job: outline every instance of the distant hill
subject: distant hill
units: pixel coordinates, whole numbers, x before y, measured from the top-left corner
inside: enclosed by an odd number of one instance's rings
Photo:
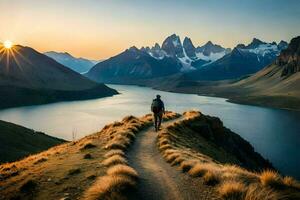
[[[68,53],[67,52],[61,53],[63,52],[48,51],[50,52],[45,52],[44,54],[52,58],[61,64],[79,73],[84,73],[88,71],[96,64],[101,61],[99,61],[91,60],[83,58],[76,58]]]
[[[0,90],[1,94],[0,99],[0,108],[11,107],[25,105],[40,104],[65,100],[74,100],[96,98],[106,96],[110,96],[117,93],[115,90],[111,89],[104,85],[92,81],[68,68],[45,55],[40,53],[29,47],[25,47],[18,45],[13,46],[11,49],[6,49],[0,44],[1,53],[0,54]]]
[[[46,150],[51,147],[65,142],[64,140],[49,136],[41,132],[37,132],[33,130],[11,123],[6,122],[0,120],[0,163],[16,161],[26,156],[40,152]]]

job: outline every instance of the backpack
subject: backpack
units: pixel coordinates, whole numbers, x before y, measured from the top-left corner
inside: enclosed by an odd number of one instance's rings
[[[151,108],[152,112],[157,113],[159,113],[162,109],[162,104],[159,100],[155,99],[154,99],[152,103]]]

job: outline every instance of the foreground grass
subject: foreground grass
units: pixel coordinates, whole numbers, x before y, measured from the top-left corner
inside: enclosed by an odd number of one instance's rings
[[[74,142],[69,142],[53,147],[46,151],[33,155],[27,157],[19,161],[0,165],[0,199],[74,199],[98,199],[104,197],[107,199],[122,199],[126,198],[127,194],[132,192],[136,186],[138,179],[138,175],[135,170],[128,165],[126,158],[126,149],[135,141],[135,135],[152,124],[152,115],[147,115],[140,118],[130,116],[126,117],[121,121],[107,125],[99,132],[92,134]],[[178,115],[170,112],[166,115],[166,119],[170,119]]]
[[[255,152],[249,143],[248,143],[235,134],[224,128],[219,119],[203,115],[199,112],[193,111],[184,113],[184,119],[172,124],[159,132],[157,144],[165,160],[173,166],[177,166],[179,170],[195,178],[200,178],[204,184],[215,188],[223,199],[237,200],[241,199],[252,200],[265,200],[288,199],[300,199],[300,186],[298,182],[291,177],[283,177],[273,169],[272,165]]]
[[[104,128],[103,130],[107,132],[110,136],[105,145],[103,149],[107,151],[104,156],[106,160],[103,160],[101,164],[106,168],[106,175],[98,177],[91,187],[85,191],[82,199],[93,200],[100,199],[111,200],[126,199],[130,199],[134,194],[134,190],[136,189],[139,176],[135,169],[129,166],[126,157],[126,151],[129,147],[135,140],[136,136],[143,128],[148,127],[153,124],[152,119],[152,115],[147,115],[139,119],[132,116],[129,116],[123,119],[122,122],[118,122]],[[164,117],[166,121],[167,120],[172,119],[178,117],[178,115],[168,111]]]

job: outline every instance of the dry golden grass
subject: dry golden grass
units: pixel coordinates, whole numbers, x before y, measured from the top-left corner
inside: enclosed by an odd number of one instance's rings
[[[120,135],[125,137],[131,140],[132,141],[135,139],[136,135],[131,131],[127,131],[125,132],[121,132],[119,133]]]
[[[107,152],[104,156],[106,158],[108,158],[112,156],[117,155],[124,157],[125,157],[125,152],[119,149],[113,149],[115,150],[111,150]]]
[[[107,174],[110,175],[122,175],[131,177],[135,179],[139,178],[138,177],[138,174],[133,168],[126,165],[120,164],[116,165],[115,165],[111,167],[107,170]]]
[[[187,172],[192,168],[198,163],[200,162],[197,160],[186,160],[182,162],[181,161],[179,168],[181,171],[186,172]]]
[[[218,184],[220,181],[220,175],[213,171],[208,171],[204,174],[203,179],[204,183],[208,185],[213,185],[211,186]]]
[[[283,179],[283,184],[288,187],[292,187],[296,188],[300,190],[300,185],[294,178],[289,176],[285,176]]]
[[[105,176],[99,177],[91,187],[85,192],[84,197],[83,199],[88,200],[122,200],[127,199],[125,194],[131,193],[129,192],[136,187],[136,182],[131,178],[127,176],[112,175],[106,176]]]
[[[197,120],[205,120],[200,112],[194,111],[184,112],[184,118],[169,125],[159,132],[158,137],[157,145],[161,152],[165,160],[173,166],[178,165],[181,170],[188,173],[192,177],[202,177],[204,184],[210,185],[218,188],[220,195],[223,199],[231,199],[235,200],[239,199],[256,200],[273,200],[284,197],[283,199],[297,199],[299,192],[299,185],[297,181],[290,177],[282,178],[277,172],[271,171],[265,171],[260,174],[249,171],[239,166],[231,164],[222,164],[198,150],[199,144],[195,143],[196,147],[193,147],[193,143],[188,138],[193,132],[189,136],[184,132],[190,129],[192,122],[196,120],[193,127],[202,126]],[[206,144],[204,143],[203,147],[207,148]],[[265,191],[266,196],[262,195]],[[227,163],[235,163],[230,161]],[[290,193],[287,196],[286,193]],[[208,146],[210,148],[214,147]]]
[[[110,166],[118,164],[126,164],[128,163],[126,159],[123,157],[119,155],[114,155],[104,160],[102,163],[104,166]]]
[[[159,149],[162,151],[168,149],[172,149],[173,147],[169,144],[164,144],[160,146],[159,145]]]
[[[283,181],[281,176],[275,171],[271,170],[267,170],[263,171],[260,175],[260,180],[262,185],[265,186],[275,187],[279,187],[283,185]]]
[[[81,149],[82,150],[94,148],[97,146],[91,143],[93,142],[88,142],[86,143],[85,143]]]
[[[165,156],[165,160],[169,163],[171,163],[176,159],[182,155],[179,153],[173,153],[171,154],[167,154],[169,155]]]
[[[281,198],[282,196],[278,194],[278,193],[273,190],[269,188],[264,188],[257,184],[254,184],[249,186],[244,197],[244,200],[274,200],[285,199],[289,199],[287,198]]]
[[[218,189],[217,189],[221,197],[226,200],[242,200],[245,192],[246,191],[246,187],[243,183],[234,181],[229,181],[225,182],[219,186],[218,185]]]
[[[184,161],[186,160],[181,156],[179,157],[178,157],[173,161],[171,162],[171,166],[174,166],[179,164]]]
[[[48,160],[48,158],[42,157],[43,158],[39,158],[36,162],[35,160],[34,164],[38,164],[44,162]]]
[[[195,177],[202,177],[209,169],[210,168],[206,166],[208,165],[199,163],[195,165],[188,171],[188,172],[190,176]]]
[[[106,151],[107,150],[109,150],[116,149],[124,150],[126,149],[126,145],[123,144],[118,141],[113,141],[109,143],[105,146]]]

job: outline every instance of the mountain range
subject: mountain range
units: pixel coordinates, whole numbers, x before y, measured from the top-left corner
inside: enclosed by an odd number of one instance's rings
[[[225,97],[226,98],[233,102],[258,105],[282,108],[286,108],[300,110],[300,92],[299,88],[300,82],[300,36],[299,36],[292,39],[287,48],[282,50],[279,56],[271,63],[251,76],[242,78],[239,80],[207,81],[191,80],[190,74],[179,74],[171,76],[167,78],[154,80],[146,82],[144,84],[158,89],[176,92],[189,93],[196,93],[201,95]],[[248,49],[244,47],[243,49]]]
[[[254,38],[252,42],[246,46],[242,44],[237,45],[232,51],[221,58],[212,63],[202,67],[202,68],[187,74],[190,80],[217,80],[234,79],[239,78],[243,76],[248,75],[255,73],[264,67],[272,63],[280,53],[284,49],[287,47],[287,42],[282,41],[278,44],[274,43],[267,43],[255,38]]]
[[[180,37],[176,34],[172,34],[165,39],[161,46],[157,43],[152,47],[144,47],[140,48],[132,47],[117,55],[95,65],[86,75],[93,80],[106,83],[123,83],[124,81],[128,83],[138,84],[143,79],[150,79],[179,74],[189,77],[190,80],[213,80],[236,79],[256,72],[274,61],[281,51],[287,47],[287,43],[282,41],[278,44],[274,42],[272,43],[267,43],[255,38],[251,43],[247,45],[241,44],[237,45],[233,50],[221,46],[208,41],[205,45],[196,47],[194,45],[190,38],[185,37],[182,44]]]
[[[101,61],[99,61],[91,60],[83,58],[77,58],[66,52],[62,53],[63,52],[48,51],[50,52],[45,52],[44,54],[52,58],[58,62],[59,63],[79,73],[84,73],[88,71],[96,64]]]
[[[13,46],[11,49],[7,49],[0,44],[0,90],[1,94],[0,99],[0,108],[26,105],[39,104],[67,100],[73,100],[86,99],[112,95],[117,93],[115,90],[111,89],[104,85],[92,81],[43,54],[42,54],[31,48],[18,45]]]

